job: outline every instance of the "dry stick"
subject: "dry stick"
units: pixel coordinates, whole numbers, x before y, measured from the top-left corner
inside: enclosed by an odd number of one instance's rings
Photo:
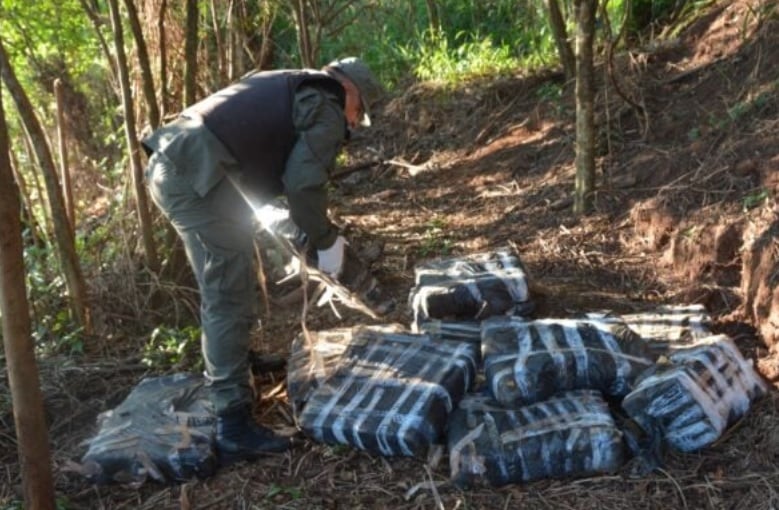
[[[261,251],[257,242],[255,240],[254,246],[257,263],[257,278],[260,285],[262,296],[262,300],[264,307],[265,315],[266,319],[270,317],[270,308],[266,274],[264,270],[264,264]]]
[[[385,163],[402,167],[407,169],[412,177],[420,173],[429,170],[434,169],[437,164],[429,160],[425,163],[421,165],[417,165],[408,163],[404,161],[395,159],[385,160]]]
[[[684,492],[681,486],[675,478],[667,471],[662,468],[657,468],[657,470],[668,478],[676,488],[678,491],[684,508],[687,509],[688,507],[686,499],[684,495]]]

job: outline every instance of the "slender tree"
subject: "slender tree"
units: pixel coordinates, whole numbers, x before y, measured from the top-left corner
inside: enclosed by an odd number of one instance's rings
[[[20,117],[28,134],[45,182],[56,245],[70,296],[70,304],[76,320],[89,331],[86,285],[76,253],[73,233],[71,229],[58,178],[57,172],[46,137],[29,99],[15,75],[4,47],[0,40],[0,72],[2,79],[15,103]]]
[[[577,26],[576,41],[576,152],[575,160],[576,170],[574,206],[574,213],[579,214],[586,214],[592,207],[595,182],[595,142],[594,111],[594,85],[593,52],[595,14],[597,7],[597,0],[575,0],[574,6]]]
[[[314,50],[310,32],[311,28],[305,3],[305,0],[293,0],[291,3],[292,8],[297,30],[298,47],[303,67],[314,68]]]
[[[54,87],[57,110],[57,127],[58,143],[60,159],[60,173],[66,210],[71,229],[74,233],[76,227],[75,208],[68,162],[68,153],[65,133],[66,129],[64,117],[64,103],[61,79],[57,79],[54,83]]]
[[[139,222],[147,265],[151,270],[156,272],[159,268],[157,253],[153,237],[152,220],[143,179],[143,170],[140,158],[140,145],[137,138],[135,119],[130,87],[128,66],[124,48],[123,30],[117,0],[108,0],[112,23],[121,90],[124,116],[124,130],[130,158],[131,174],[136,202],[136,210]]]
[[[167,0],[161,0],[159,9],[157,26],[159,41],[159,66],[160,88],[160,98],[161,110],[160,115],[163,119],[168,110],[167,67],[167,52],[165,24],[165,19],[167,4]]]
[[[303,66],[311,68],[315,67],[320,56],[322,40],[329,38],[335,38],[347,26],[352,23],[361,11],[353,8],[359,0],[293,0],[289,3],[296,26],[300,56]]]
[[[45,243],[44,239],[45,235],[41,230],[39,223],[34,213],[33,201],[30,195],[30,191],[26,181],[19,167],[19,163],[14,153],[9,151],[10,161],[13,177],[18,186],[22,205],[22,219],[23,223],[29,230],[32,244],[37,246]]]
[[[551,28],[560,59],[567,79],[570,80],[575,77],[576,67],[576,62],[572,47],[568,39],[568,35],[564,18],[558,0],[545,0],[545,4],[547,9]]]
[[[261,70],[269,69],[272,67],[275,47],[273,43],[272,30],[278,10],[276,4],[271,2],[265,2],[262,7],[260,15],[261,17],[261,24],[260,31],[262,39],[259,54],[254,60],[254,65],[256,69]],[[244,4],[242,4],[242,15],[244,20],[248,18]]]
[[[124,0],[128,15],[128,19],[133,34],[135,45],[137,50],[138,62],[140,68],[142,81],[142,88],[148,112],[147,112],[149,124],[152,130],[160,126],[160,113],[156,97],[154,81],[146,44],[137,9],[133,0]]]
[[[80,0],[82,7],[92,23],[101,48],[111,69],[111,77],[113,78],[117,76],[116,64],[107,42],[102,32],[102,28],[104,21],[98,12],[96,12],[96,6],[90,5],[89,0]]]
[[[186,0],[186,20],[185,53],[184,88],[184,108],[195,103],[196,99],[197,59],[198,33],[198,18],[199,14],[198,9],[197,0]]]
[[[50,450],[39,378],[32,339],[25,280],[25,270],[23,260],[19,197],[11,169],[7,128],[0,94],[0,311],[2,315],[2,334],[11,394],[19,460],[22,476],[25,507],[38,510],[54,510],[55,503]]]
[[[229,53],[225,39],[229,40],[229,34],[223,34],[218,11],[216,4],[216,0],[210,0],[210,6],[211,20],[215,46],[214,50],[216,61],[216,72],[217,78],[216,82],[220,87],[225,85],[228,81],[227,74],[227,61],[229,57]],[[229,20],[229,12],[232,8],[232,0],[227,5],[228,14],[227,15]]]

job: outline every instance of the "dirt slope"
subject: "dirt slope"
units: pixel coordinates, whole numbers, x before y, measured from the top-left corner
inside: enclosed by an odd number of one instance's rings
[[[529,268],[544,316],[607,309],[619,312],[645,309],[660,303],[704,303],[715,317],[717,330],[729,333],[770,379],[779,377],[779,353],[769,348],[779,342],[779,259],[776,197],[779,190],[779,20],[765,8],[776,3],[738,0],[716,3],[708,14],[665,43],[614,58],[615,75],[621,92],[640,108],[634,107],[601,82],[596,111],[601,134],[596,212],[582,219],[572,216],[574,133],[571,88],[557,73],[474,83],[453,92],[416,85],[393,98],[375,120],[376,130],[357,136],[349,149],[351,167],[359,169],[336,183],[333,213],[358,238],[371,236],[385,242],[385,253],[376,271],[401,306],[386,320],[409,324],[411,314],[405,304],[416,263],[437,256],[471,253],[511,244]],[[138,373],[103,373],[57,367],[46,378],[59,384],[47,397],[64,411],[52,424],[58,489],[69,501],[69,508],[350,508],[628,508],[775,508],[779,506],[779,397],[776,390],[718,443],[698,454],[669,454],[665,468],[645,477],[631,478],[629,467],[613,476],[461,491],[449,485],[447,459],[429,465],[414,459],[386,459],[356,451],[305,442],[289,454],[223,470],[214,478],[174,487],[146,485],[139,492],[118,487],[93,488],[62,468],[83,453],[79,441],[91,434],[96,401],[110,407],[137,382]],[[257,349],[284,353],[300,327],[299,306],[277,306],[272,317],[265,317]],[[282,374],[270,374],[262,379],[261,420],[278,425],[289,423]],[[363,315],[343,310],[341,320],[324,308],[309,315],[306,325],[311,329],[369,322]],[[0,501],[11,496],[19,478],[12,443],[0,442],[8,473]]]

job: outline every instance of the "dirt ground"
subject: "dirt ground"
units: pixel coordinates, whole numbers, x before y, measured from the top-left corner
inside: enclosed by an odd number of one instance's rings
[[[707,14],[661,44],[614,56],[613,65],[618,92],[602,64],[596,110],[599,129],[598,179],[594,213],[581,219],[571,213],[575,169],[572,85],[553,72],[471,83],[454,91],[415,85],[392,98],[374,118],[375,129],[358,135],[348,148],[347,174],[336,181],[332,208],[335,218],[356,237],[383,241],[385,254],[377,263],[377,276],[400,305],[383,322],[411,323],[407,302],[415,264],[433,258],[512,246],[528,268],[541,316],[564,316],[589,310],[638,311],[661,304],[704,303],[715,320],[715,331],[729,333],[768,379],[776,383],[779,363],[769,322],[777,318],[770,297],[776,286],[776,195],[779,183],[779,24],[775,2],[735,0],[714,3]],[[144,374],[137,364],[95,359],[85,363],[43,363],[42,370],[51,423],[58,493],[67,501],[65,508],[115,509],[358,508],[581,508],[632,509],[648,508],[779,509],[779,393],[775,389],[715,445],[694,454],[666,453],[664,467],[646,476],[632,477],[629,465],[613,475],[571,480],[550,480],[501,488],[456,489],[449,482],[448,459],[390,458],[304,441],[286,454],[224,469],[212,478],[170,487],[149,483],[138,489],[90,486],[66,467],[85,452],[81,443],[93,432],[96,413],[115,406]],[[300,328],[300,304],[271,305],[272,316],[264,316],[257,350],[284,354]],[[258,418],[272,426],[291,426],[282,372],[262,377]],[[5,465],[0,502],[12,500],[20,482],[13,438],[0,432],[0,457]],[[363,315],[340,307],[341,319],[326,308],[311,310],[305,322],[310,330],[375,322]],[[750,251],[748,240],[763,236],[763,251]]]

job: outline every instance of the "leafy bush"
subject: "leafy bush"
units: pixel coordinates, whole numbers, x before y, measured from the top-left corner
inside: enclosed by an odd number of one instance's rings
[[[460,33],[456,39],[462,42],[451,47],[445,33],[438,31],[432,31],[421,38],[420,43],[404,52],[410,61],[415,62],[414,73],[421,80],[454,84],[476,77],[490,74],[497,75],[509,73],[517,69],[520,64],[508,47],[494,45],[490,36],[468,40],[466,33]]]
[[[181,368],[186,367],[202,371],[202,359],[199,355],[199,346],[201,331],[199,327],[189,326],[180,329],[176,329],[161,325],[154,329],[150,336],[149,340],[145,346],[142,361],[148,366],[157,369]]]

